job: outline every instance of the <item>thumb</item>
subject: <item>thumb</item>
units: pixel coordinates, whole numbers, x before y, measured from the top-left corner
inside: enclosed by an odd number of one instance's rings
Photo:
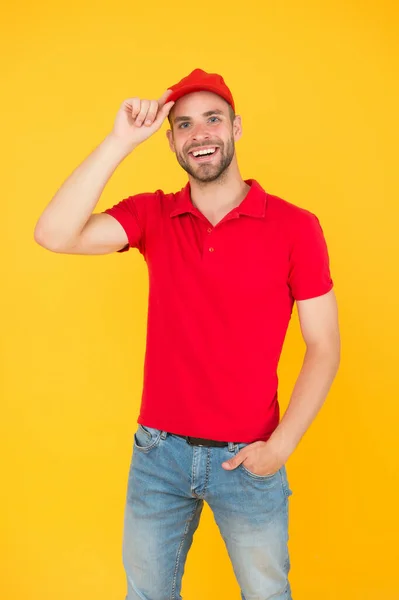
[[[222,467],[226,470],[232,470],[236,468],[244,461],[245,457],[246,456],[241,453],[243,452],[239,452],[238,454],[229,460],[222,463]]]
[[[158,100],[158,103],[159,107],[163,107],[163,105],[167,102],[168,96],[169,98],[173,91],[173,90],[168,88],[161,96]]]
[[[167,103],[159,110],[155,120],[154,123],[155,124],[161,125],[168,115],[175,102],[173,101]]]

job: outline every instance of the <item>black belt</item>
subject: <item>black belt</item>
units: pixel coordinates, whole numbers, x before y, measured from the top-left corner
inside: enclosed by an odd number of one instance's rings
[[[186,440],[189,445],[197,446],[214,447],[224,447],[228,446],[229,442],[224,442],[206,439],[202,438],[198,438],[176,434],[171,434],[182,438]],[[235,442],[233,443],[237,444],[240,442]]]

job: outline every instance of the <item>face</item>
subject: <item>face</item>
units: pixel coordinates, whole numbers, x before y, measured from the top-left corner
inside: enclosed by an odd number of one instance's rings
[[[177,160],[183,169],[196,180],[202,182],[211,182],[220,178],[227,170],[235,156],[235,143],[241,136],[241,124],[240,117],[236,116],[232,124],[228,103],[218,95],[205,91],[191,93],[179,99],[173,107],[170,116],[172,130],[167,130],[167,135],[171,149],[176,155]],[[194,155],[200,151],[211,150],[209,155]]]

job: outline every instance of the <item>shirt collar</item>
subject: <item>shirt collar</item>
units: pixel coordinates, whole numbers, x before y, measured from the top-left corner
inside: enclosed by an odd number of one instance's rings
[[[250,187],[249,191],[241,203],[233,211],[237,216],[244,215],[260,218],[265,218],[267,202],[267,193],[255,179],[246,179],[245,181]],[[172,217],[190,212],[194,214],[198,214],[198,210],[193,204],[191,200],[190,187],[190,182],[188,182],[185,187],[180,190],[176,196],[176,201],[170,215]]]

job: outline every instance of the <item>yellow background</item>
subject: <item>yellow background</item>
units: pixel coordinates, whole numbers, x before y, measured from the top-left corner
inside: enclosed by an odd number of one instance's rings
[[[397,572],[398,544],[398,251],[398,94],[395,82],[398,73],[397,4],[393,1],[248,1],[240,5],[221,0],[215,3],[163,2],[141,3],[121,2],[15,3],[7,7],[2,23],[2,220],[1,371],[2,417],[0,421],[2,488],[1,597],[8,600],[123,600],[126,594],[121,552],[124,499],[141,392],[146,327],[147,273],[139,252],[92,257],[58,255],[42,249],[32,238],[36,221],[61,184],[110,131],[121,102],[129,97],[155,98],[196,67],[222,74],[233,93],[245,132],[236,147],[243,178],[255,177],[266,190],[317,213],[326,235],[340,313],[342,341],[342,365],[324,407],[286,465],[291,487],[290,522],[291,581],[294,600],[399,600]],[[186,175],[167,146],[165,125],[121,164],[105,188],[95,213],[132,194],[159,188],[173,192],[186,183]],[[187,562],[182,591],[185,600],[239,599],[239,588],[210,510],[206,506]],[[285,410],[305,352],[295,310],[279,367],[281,411]]]

